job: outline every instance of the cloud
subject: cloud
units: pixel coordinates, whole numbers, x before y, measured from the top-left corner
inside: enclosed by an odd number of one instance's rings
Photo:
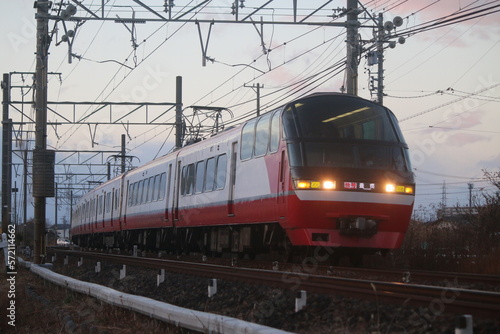
[[[452,18],[482,10],[491,7],[493,4],[487,5],[472,0],[466,1],[444,0],[441,1],[428,0],[424,1],[409,1],[391,10],[391,14],[386,15],[388,19],[392,19],[394,16],[398,15],[404,18],[402,29],[406,29],[418,25],[436,22],[441,19]],[[461,47],[467,47],[470,43],[466,42],[471,38],[477,40],[496,41],[500,33],[500,29],[498,25],[499,14],[495,13],[482,16],[492,11],[486,11],[483,13],[478,13],[472,16],[477,18],[468,20],[464,17],[465,21],[455,23],[442,29],[437,29],[441,33],[419,34],[423,41],[430,39],[439,41],[439,44],[448,44],[452,41],[454,46]],[[444,35],[440,36],[444,31]]]
[[[475,143],[488,140],[488,137],[484,136],[485,135],[480,135],[468,133],[457,133],[448,136],[446,142],[445,140],[445,145],[461,147],[468,145],[471,145]]]
[[[477,164],[479,168],[488,170],[493,171],[497,171],[500,167],[500,154],[493,155],[493,153],[488,159],[480,160]]]

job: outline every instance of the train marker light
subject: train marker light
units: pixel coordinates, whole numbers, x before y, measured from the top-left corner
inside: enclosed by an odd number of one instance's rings
[[[336,182],[334,181],[324,181],[322,182],[318,181],[298,180],[294,180],[295,188],[298,189],[305,189],[332,190],[336,188]]]
[[[400,193],[413,194],[413,187],[411,186],[407,186],[390,184],[386,184],[385,188],[386,192],[393,192]]]
[[[301,189],[309,189],[311,187],[311,183],[309,181],[305,181],[297,180],[295,181],[296,183],[296,188]]]
[[[400,193],[405,192],[405,187],[403,186],[396,186],[396,192]]]

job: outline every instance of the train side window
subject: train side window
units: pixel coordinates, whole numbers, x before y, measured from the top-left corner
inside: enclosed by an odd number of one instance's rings
[[[143,199],[143,203],[146,203],[150,201],[150,178],[146,178],[144,181]]]
[[[217,160],[215,189],[218,190],[223,189],[225,185],[226,180],[227,168],[227,158],[226,154],[223,154],[218,156]]]
[[[243,128],[241,138],[240,159],[242,160],[246,160],[251,158],[252,157],[253,149],[255,134],[254,127],[255,129],[255,121],[257,120],[252,120],[248,122],[247,122]]]
[[[107,192],[109,193],[106,193],[105,208],[106,209],[105,212],[108,213],[111,211],[111,192]]]
[[[103,213],[103,195],[99,195],[98,197],[97,208],[97,214],[100,215]]]
[[[140,180],[142,181],[139,181],[139,187],[137,199],[137,205],[139,205],[143,203],[144,184],[144,180]]]
[[[193,194],[194,190],[195,172],[195,165],[193,164],[189,164],[187,167],[186,175],[185,192],[186,195],[190,195]]]
[[[159,190],[160,186],[160,175],[158,174],[159,175],[155,175],[154,179],[154,183],[153,196],[152,201],[157,201],[158,199]]]
[[[115,211],[118,210],[119,206],[119,204],[120,190],[118,189],[115,190],[114,201],[114,205]]]
[[[129,191],[129,206],[133,206],[134,204],[134,191],[135,193],[134,189],[136,185],[136,183],[132,183],[130,186]]]
[[[154,200],[153,197],[154,197],[153,193],[154,189],[154,176],[151,176],[149,179],[148,193],[149,193],[148,197],[148,201],[150,202]]]
[[[270,133],[270,120],[271,114],[269,113],[260,118],[257,123],[255,131],[255,139],[254,156],[262,156],[267,153],[267,149],[269,145]]]
[[[278,148],[279,148],[280,130],[280,121],[281,109],[274,113],[271,123],[270,145],[269,151],[272,152],[277,152]]]
[[[204,192],[208,192],[213,190],[214,188],[215,174],[216,161],[214,157],[207,159],[205,171],[205,177]]]
[[[143,191],[142,185],[143,187],[143,180],[139,181],[135,188],[136,192],[135,197],[135,205],[137,205],[141,204],[142,194],[142,189]]]
[[[163,200],[165,196],[166,186],[166,173],[164,172],[160,175],[159,184],[159,191],[158,198],[159,200]]]
[[[196,165],[196,169],[195,188],[195,193],[201,193],[203,190],[203,182],[205,170],[205,161],[198,161]]]
[[[141,196],[141,202],[142,204],[146,203],[146,200],[148,192],[148,188],[149,178],[145,178],[143,181],[142,185]]]
[[[132,192],[132,201],[131,205],[134,206],[136,204],[135,201],[137,190],[138,183],[136,182],[133,183]]]
[[[186,176],[187,168],[185,165],[182,169],[181,176],[181,195],[185,195],[186,193]]]

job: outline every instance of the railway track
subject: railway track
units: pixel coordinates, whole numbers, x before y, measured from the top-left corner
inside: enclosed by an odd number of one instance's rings
[[[280,271],[233,267],[202,263],[185,262],[143,257],[137,257],[66,250],[51,250],[59,254],[99,261],[158,269],[205,277],[248,282],[252,284],[272,286],[295,291],[305,290],[311,293],[328,294],[340,294],[353,297],[424,307],[441,312],[461,314],[467,313],[486,318],[496,318],[500,312],[500,293],[494,292],[464,289],[454,287],[451,283],[440,287],[432,286],[368,280],[314,275],[303,272]]]
[[[347,273],[366,274],[373,274],[376,276],[380,276],[390,278],[395,281],[411,282],[416,281],[452,281],[460,283],[469,283],[482,284],[490,286],[496,286],[500,287],[500,276],[496,275],[489,275],[468,273],[450,272],[415,270],[376,269],[367,268],[335,267],[334,272],[339,275]]]

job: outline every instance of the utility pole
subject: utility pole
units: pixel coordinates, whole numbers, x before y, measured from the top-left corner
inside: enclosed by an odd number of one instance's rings
[[[175,149],[180,149],[182,146],[183,137],[182,124],[182,76],[177,76],[176,79],[176,108],[175,106],[176,114],[176,119],[175,124],[176,128]]]
[[[384,88],[383,84],[384,76],[384,69],[383,65],[384,57],[383,53],[384,51],[384,47],[383,43],[384,39],[384,30],[383,13],[379,13],[378,20],[377,44],[377,58],[378,62],[377,75],[377,103],[383,106],[383,97],[384,93],[383,92]]]
[[[374,32],[376,47],[376,51],[368,52],[368,66],[377,65],[377,70],[376,77],[371,75],[370,76],[370,80],[371,84],[370,89],[371,92],[376,92],[376,102],[381,105],[383,105],[384,91],[384,50],[387,46],[391,48],[396,47],[397,43],[391,40],[393,37],[390,32],[403,24],[403,19],[397,15],[392,21],[387,21],[384,23],[383,13],[379,13],[378,18],[376,21],[376,29]],[[405,44],[405,38],[401,36],[397,39],[399,44]],[[376,81],[377,86],[375,88],[374,82]]]
[[[126,167],[126,136],[127,135],[123,134],[121,136],[121,174],[125,173]]]
[[[265,86],[258,83],[250,86],[245,84],[244,87],[252,88],[256,88],[255,89],[257,95],[256,100],[256,113],[257,117],[260,116],[260,88],[265,88],[263,87]]]
[[[28,151],[26,148],[23,153],[24,153],[23,164],[23,217],[22,224],[26,224],[27,222],[27,193],[28,165]],[[24,243],[26,239],[24,237]],[[25,227],[24,230],[25,232]]]
[[[468,183],[469,195],[469,208],[472,208],[472,192],[474,185],[473,183]]]
[[[35,122],[35,148],[33,154],[33,180],[34,214],[34,263],[39,264],[43,262],[42,258],[45,254],[45,242],[46,210],[46,197],[54,197],[54,168],[55,152],[47,150],[47,97],[48,49],[50,44],[48,30],[48,10],[50,6],[50,2],[46,0],[40,0],[35,2],[37,26],[36,31],[37,44],[36,49],[35,102],[36,113]]]
[[[358,20],[358,0],[347,0],[347,19],[346,23],[347,31],[347,52],[346,75],[346,94],[357,95],[358,91],[358,63],[359,49],[358,28],[360,24]]]

